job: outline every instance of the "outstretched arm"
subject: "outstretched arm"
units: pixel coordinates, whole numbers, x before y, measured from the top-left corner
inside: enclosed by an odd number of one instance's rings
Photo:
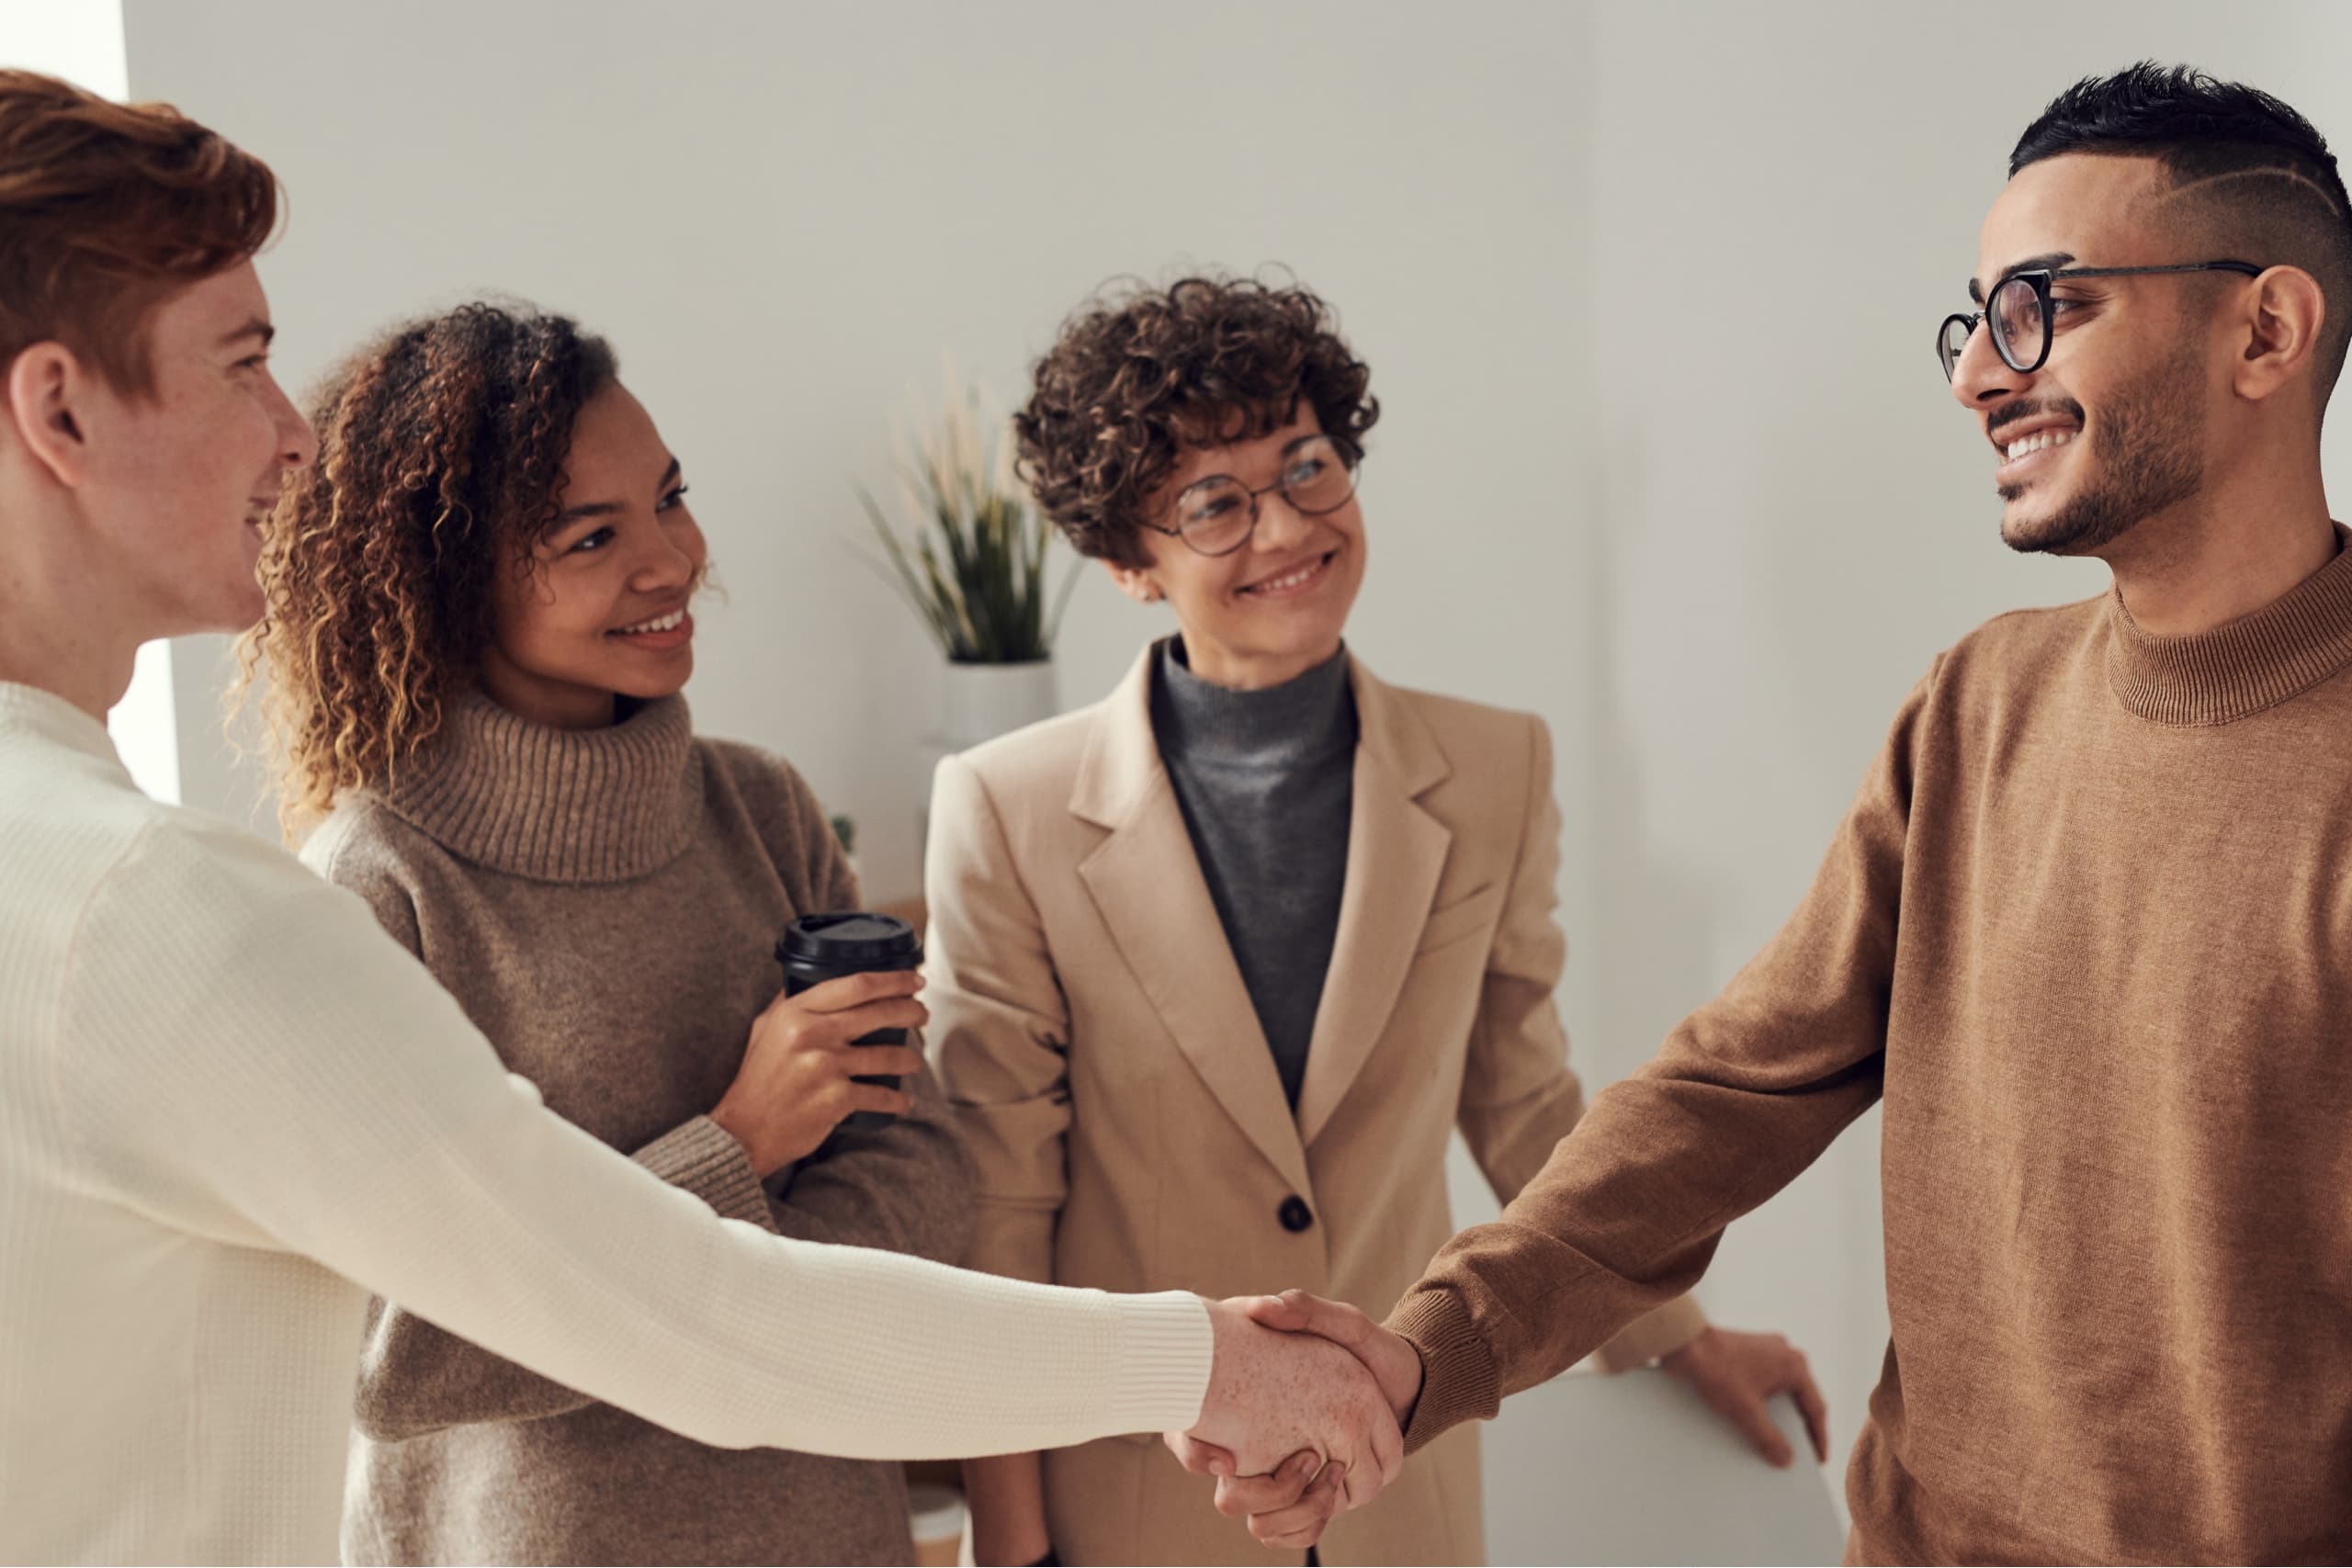
[[[1804,900],[1771,942],[1717,997],[1674,1030],[1656,1061],[1604,1092],[1495,1224],[1469,1228],[1446,1245],[1387,1323],[1419,1350],[1427,1379],[1408,1437],[1414,1449],[1463,1419],[1491,1417],[1502,1396],[1554,1377],[1640,1314],[1690,1289],[1709,1261],[1724,1226],[1783,1188],[1880,1095],[1917,750],[1936,684],[1933,671],[1911,693],[1838,829]]]
[[[718,1447],[773,1446],[858,1458],[946,1457],[1192,1426],[1212,1388],[1216,1342],[1209,1314],[1190,1295],[1122,1297],[992,1279],[880,1251],[792,1242],[729,1219],[546,1111],[527,1085],[510,1077],[452,999],[377,927],[363,906],[271,848],[225,828],[151,835],[135,846],[87,908],[59,1034],[77,1054],[65,1133],[88,1150],[94,1179],[122,1203],[204,1236],[303,1256],[539,1375]],[[864,1369],[923,1346],[922,1376],[876,1382]]]

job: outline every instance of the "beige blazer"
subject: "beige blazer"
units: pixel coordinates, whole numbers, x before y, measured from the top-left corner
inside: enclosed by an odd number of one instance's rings
[[[1125,1292],[1183,1288],[1213,1298],[1299,1286],[1385,1316],[1452,1231],[1442,1165],[1455,1124],[1504,1201],[1532,1178],[1583,1109],[1552,994],[1564,968],[1565,940],[1554,918],[1559,832],[1548,732],[1540,718],[1385,685],[1351,660],[1360,731],[1340,919],[1295,1118],[1198,863],[1151,728],[1149,649],[1108,700],[944,761],[936,775],[928,850],[930,1050],[977,1161],[980,1213],[971,1265],[1014,1277]],[[1154,1437],[1139,1434],[1048,1454],[1044,1470],[1052,1540],[1069,1562],[1261,1563],[1301,1561],[1265,1550],[1208,1506],[1209,1482],[1186,1473]],[[1465,1426],[1420,1452],[1374,1506],[1335,1521],[1321,1544],[1324,1562],[1475,1562],[1484,1560],[1476,1429]],[[1702,1325],[1693,1306],[1679,1301],[1626,1330],[1603,1359],[1632,1365],[1677,1347]]]

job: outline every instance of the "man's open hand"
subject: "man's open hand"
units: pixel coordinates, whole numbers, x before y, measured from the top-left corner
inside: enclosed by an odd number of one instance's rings
[[[1795,1457],[1768,1412],[1767,1401],[1784,1393],[1792,1397],[1804,1421],[1816,1460],[1826,1461],[1828,1442],[1826,1405],[1813,1378],[1805,1356],[1781,1336],[1709,1327],[1681,1348],[1665,1355],[1660,1364],[1692,1386],[1717,1414],[1739,1430],[1768,1463],[1787,1468]]]

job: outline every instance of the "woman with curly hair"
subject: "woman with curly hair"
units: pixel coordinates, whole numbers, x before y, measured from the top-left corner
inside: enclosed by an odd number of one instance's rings
[[[1046,513],[1134,600],[1172,609],[1177,631],[1148,645],[1108,700],[943,761],[935,780],[929,856],[931,1051],[980,1170],[974,1266],[1029,1280],[1124,1290],[1182,1287],[1218,1296],[1297,1286],[1385,1314],[1451,1232],[1442,1167],[1449,1132],[1458,1125],[1498,1197],[1508,1202],[1578,1120],[1583,1101],[1553,999],[1565,946],[1554,917],[1559,831],[1548,730],[1538,717],[1386,685],[1345,648],[1343,627],[1366,570],[1369,536],[1355,481],[1379,407],[1325,303],[1306,288],[1198,277],[1096,299],[1065,323],[1016,422],[1024,470]],[[1248,1526],[1201,1508],[1201,1484],[1154,1442],[1116,1439],[967,1464],[980,1562],[1256,1562],[1289,1544],[1280,1516]],[[1467,1426],[1430,1445],[1370,1508],[1337,1520],[1321,1540],[1325,1562],[1482,1562],[1476,1437]],[[1778,1337],[1711,1329],[1686,1299],[1633,1325],[1602,1355],[1613,1369],[1665,1357],[1780,1463],[1790,1458],[1761,1402],[1782,1388],[1819,1408],[1803,1358]]]
[[[969,1168],[916,1050],[847,1043],[872,1030],[922,1022],[912,976],[859,976],[783,998],[771,943],[797,915],[856,907],[859,892],[814,795],[790,765],[750,747],[694,735],[684,697],[707,557],[680,466],[602,342],[560,315],[471,304],[387,333],[331,376],[311,410],[322,459],[292,484],[269,529],[262,572],[269,609],[248,649],[267,668],[288,817],[313,869],[362,897],[557,1112],[727,1216],[788,1236],[957,1259],[969,1232]],[[912,1549],[902,1475],[897,1464],[703,1446],[494,1356],[380,1299],[368,1315],[342,1542],[346,1562],[907,1562]],[[842,1124],[853,1110],[896,1113],[880,1127]],[[858,1075],[904,1076],[912,1094],[855,1079]],[[780,1302],[775,1333],[805,1332]]]

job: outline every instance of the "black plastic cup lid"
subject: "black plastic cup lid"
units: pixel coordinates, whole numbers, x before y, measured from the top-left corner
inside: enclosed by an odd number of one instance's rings
[[[779,961],[804,963],[826,968],[899,966],[922,958],[922,945],[910,924],[894,917],[867,912],[853,911],[805,916],[790,923],[777,942],[775,951]]]

